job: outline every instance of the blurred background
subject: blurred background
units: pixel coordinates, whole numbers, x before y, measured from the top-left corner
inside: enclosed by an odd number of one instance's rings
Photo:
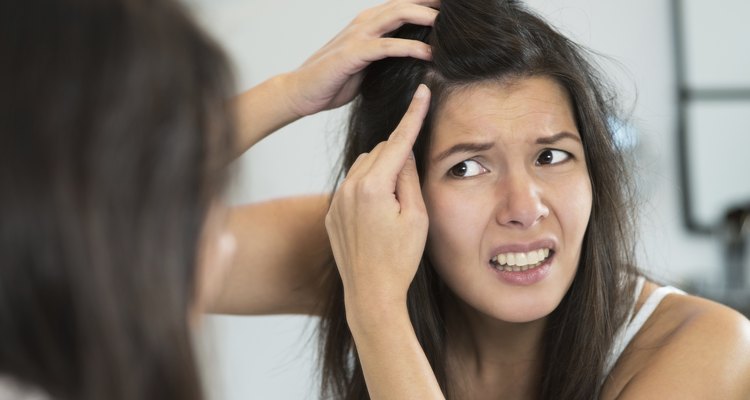
[[[750,256],[746,255],[750,234],[750,169],[747,155],[750,151],[750,27],[746,22],[750,12],[750,3],[739,0],[724,0],[720,3],[697,0],[634,0],[627,2],[608,0],[531,0],[526,3],[568,36],[599,54],[596,60],[620,90],[625,119],[618,122],[620,139],[634,155],[640,206],[639,265],[658,280],[722,301],[748,313],[750,306]],[[240,92],[278,73],[294,69],[344,27],[359,12],[380,2],[373,0],[186,0],[208,31],[227,49],[235,67]],[[209,316],[204,337],[205,368],[214,399],[317,399],[316,319],[301,316],[255,317]],[[314,115],[291,125],[257,145],[237,161],[239,174],[232,188],[231,201],[236,204],[292,195],[330,191],[341,147],[346,109]]]

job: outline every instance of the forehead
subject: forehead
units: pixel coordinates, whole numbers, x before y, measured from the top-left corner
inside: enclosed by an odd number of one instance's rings
[[[513,141],[533,140],[542,135],[552,135],[561,131],[566,131],[578,134],[569,97],[564,89],[553,79],[545,77],[528,77],[507,82],[489,81],[458,88],[447,95],[438,108],[434,119],[432,136],[433,150],[440,147],[440,143],[458,141],[463,139],[496,138]]]

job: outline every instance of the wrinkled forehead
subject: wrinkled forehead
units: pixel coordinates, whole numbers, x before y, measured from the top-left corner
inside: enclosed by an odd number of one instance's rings
[[[430,135],[431,151],[440,147],[442,142],[460,141],[461,139],[504,136],[510,139],[509,135],[514,135],[516,139],[521,140],[532,134],[553,134],[562,130],[577,133],[576,125],[570,97],[565,89],[554,79],[544,76],[533,76],[513,80],[493,81],[485,81],[456,87],[442,94],[438,102],[434,105]]]

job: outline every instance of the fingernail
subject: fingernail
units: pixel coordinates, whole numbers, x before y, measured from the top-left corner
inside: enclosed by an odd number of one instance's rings
[[[414,160],[415,156],[414,157],[414,153],[415,152],[411,151],[408,157],[408,159]]]
[[[423,84],[420,84],[417,89],[414,96],[416,98],[423,98],[427,96],[428,90],[427,86]]]

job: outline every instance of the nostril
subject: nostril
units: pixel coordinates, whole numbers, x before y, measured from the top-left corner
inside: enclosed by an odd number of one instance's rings
[[[496,209],[496,220],[501,225],[517,228],[527,228],[535,225],[549,214],[549,210],[542,200],[539,188],[532,182],[526,179],[518,178],[512,181],[514,182],[506,181],[503,185],[498,185]]]
[[[502,225],[518,228],[528,228],[536,225],[546,217],[548,213],[544,212],[541,210],[529,210],[525,212],[518,212],[509,217],[507,215],[504,217],[502,213],[498,213],[497,218],[498,223]]]

